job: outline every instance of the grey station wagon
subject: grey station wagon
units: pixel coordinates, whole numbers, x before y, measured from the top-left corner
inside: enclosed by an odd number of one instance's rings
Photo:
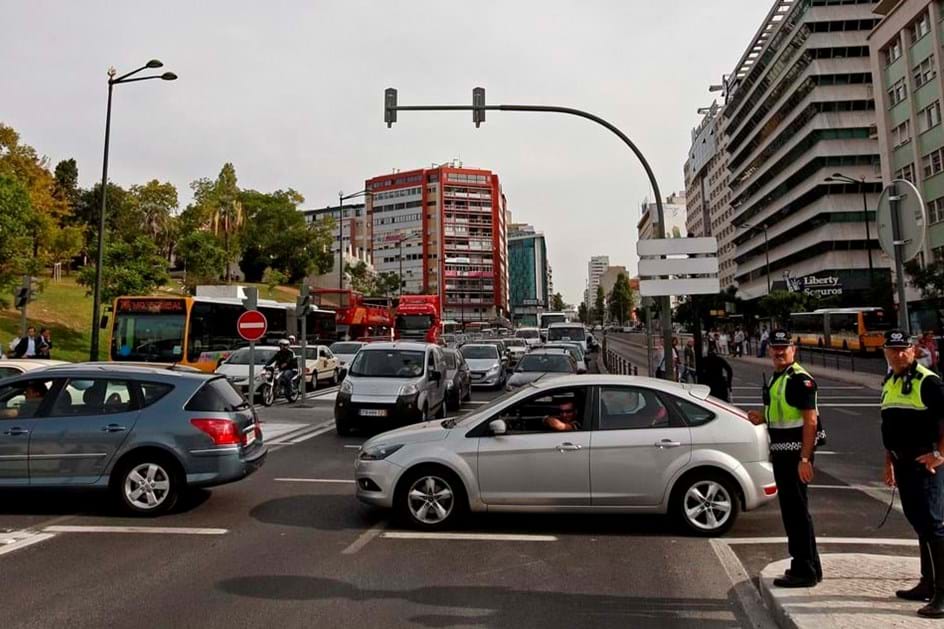
[[[27,373],[0,381],[0,487],[82,487],[110,489],[124,509],[136,515],[155,515],[171,509],[181,492],[188,487],[205,487],[237,481],[261,467],[267,454],[258,420],[252,408],[224,377],[154,368],[111,365],[69,365]]]

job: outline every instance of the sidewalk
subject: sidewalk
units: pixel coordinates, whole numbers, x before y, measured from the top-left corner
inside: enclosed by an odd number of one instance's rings
[[[915,613],[925,603],[904,601],[894,597],[895,589],[909,588],[916,584],[919,573],[919,561],[917,557],[862,554],[822,554],[824,580],[815,588],[786,589],[774,587],[772,582],[789,566],[789,558],[768,565],[760,575],[760,590],[779,627],[793,629],[842,629],[943,627],[944,621],[922,618]]]
[[[881,390],[884,378],[880,375],[860,372],[854,372],[815,365],[803,365],[814,377],[819,376],[832,379],[851,384],[856,384],[876,389]],[[771,368],[770,359],[751,357],[744,357],[724,356],[734,365],[740,362]]]

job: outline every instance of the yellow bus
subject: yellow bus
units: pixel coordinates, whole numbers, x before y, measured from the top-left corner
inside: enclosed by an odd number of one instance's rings
[[[108,357],[113,361],[150,362],[190,366],[206,372],[213,372],[223,358],[236,348],[248,345],[237,333],[236,320],[245,309],[240,299],[199,296],[124,296],[116,299],[112,307],[111,340]],[[295,315],[295,304],[259,299],[257,308],[267,317],[268,327],[265,337],[258,344],[273,344],[289,335],[299,336],[300,321]],[[336,340],[335,312],[313,307],[306,323],[307,343],[330,343]]]
[[[877,307],[861,307],[857,308],[842,308],[824,309],[803,313],[790,313],[790,328],[797,344],[803,346],[846,350],[863,353],[873,353],[881,351],[884,340],[884,332],[894,326],[894,320],[886,315],[884,309]]]

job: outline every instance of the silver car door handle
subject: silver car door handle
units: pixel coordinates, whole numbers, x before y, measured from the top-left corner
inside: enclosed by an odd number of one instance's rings
[[[579,444],[574,444],[569,442],[565,442],[557,446],[556,448],[559,452],[580,450],[583,447]]]
[[[9,436],[18,436],[27,435],[31,432],[27,429],[25,429],[18,427],[13,427],[2,433]]]
[[[682,445],[681,442],[675,441],[668,439],[664,439],[659,442],[655,443],[654,446],[660,448],[670,448],[679,447]]]
[[[104,432],[120,432],[128,430],[126,427],[116,424],[110,424],[105,426],[100,429]]]

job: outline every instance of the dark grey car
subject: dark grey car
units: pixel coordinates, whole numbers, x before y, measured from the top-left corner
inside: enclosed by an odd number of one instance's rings
[[[450,410],[458,410],[463,402],[471,399],[471,371],[460,351],[453,349],[445,349],[443,352],[446,360],[447,370],[446,380],[447,384],[447,405]]]
[[[181,492],[188,487],[207,487],[236,481],[259,469],[268,453],[255,412],[225,377],[155,368],[111,365],[70,365],[30,373],[0,381],[0,487],[81,487],[109,489],[127,510],[137,515],[155,515],[171,509]]]

